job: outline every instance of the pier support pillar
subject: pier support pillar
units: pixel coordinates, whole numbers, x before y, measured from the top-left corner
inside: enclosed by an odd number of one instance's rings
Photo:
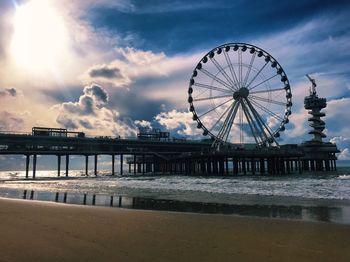
[[[35,153],[33,156],[33,179],[35,179],[36,174],[36,170],[37,156]]]
[[[262,157],[260,160],[260,169],[259,167],[260,171],[260,174],[263,175],[265,174],[265,161]]]
[[[65,162],[66,166],[66,172],[65,176],[68,177],[69,167],[69,155],[66,155],[66,164]]]
[[[29,169],[30,159],[30,155],[26,155],[26,178],[30,177],[29,176]]]
[[[61,155],[57,155],[57,173],[58,171],[57,176],[60,177],[61,162]]]
[[[111,171],[113,177],[115,174],[115,155],[113,154],[111,155],[112,161],[112,166],[111,164],[112,173]]]
[[[85,155],[85,175],[88,176],[88,170],[89,156],[87,155]]]
[[[242,170],[244,175],[246,175],[247,171],[246,159],[244,157],[242,160]]]
[[[94,155],[94,175],[97,176],[97,165],[98,155]]]
[[[123,154],[121,154],[120,157],[120,175],[123,175]]]
[[[142,157],[142,173],[144,176],[145,172],[145,154],[143,154]]]
[[[134,172],[134,176],[135,175],[137,170],[136,169],[136,156],[134,153],[133,159],[134,158],[133,168]]]
[[[233,173],[234,175],[238,175],[238,160],[239,159],[235,158],[233,160]]]
[[[255,175],[256,169],[256,164],[255,159],[252,159],[251,162],[251,170],[253,175]]]

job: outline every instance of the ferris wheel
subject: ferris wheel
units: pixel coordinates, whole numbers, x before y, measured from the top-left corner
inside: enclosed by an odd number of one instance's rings
[[[213,146],[218,146],[223,143],[245,144],[254,143],[259,147],[264,147],[272,145],[278,145],[277,139],[285,129],[285,124],[289,123],[289,116],[291,115],[292,95],[288,78],[281,65],[267,52],[256,46],[243,43],[229,43],[214,48],[203,57],[196,66],[190,79],[188,94],[189,109],[193,114],[193,120],[197,121],[197,128],[202,129],[204,136],[209,136],[213,141]]]

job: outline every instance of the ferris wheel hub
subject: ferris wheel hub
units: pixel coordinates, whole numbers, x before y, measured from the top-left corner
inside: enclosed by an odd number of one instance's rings
[[[247,98],[249,94],[249,89],[245,87],[241,87],[241,88],[233,93],[233,98],[236,100],[238,100],[242,98]]]

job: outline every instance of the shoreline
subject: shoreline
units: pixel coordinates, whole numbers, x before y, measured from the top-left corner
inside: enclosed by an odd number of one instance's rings
[[[210,194],[198,192],[192,193],[189,198],[188,192],[176,192],[176,195],[170,194],[163,198],[164,194],[158,192],[151,194],[151,197],[147,196],[136,196],[132,194],[116,194],[86,193],[68,192],[63,190],[47,191],[40,191],[26,190],[15,188],[8,188],[0,187],[0,198],[9,199],[17,199],[29,201],[39,201],[86,206],[101,206],[114,209],[147,210],[183,213],[204,214],[211,214],[234,215],[243,217],[285,219],[298,221],[321,222],[350,225],[350,205],[348,200],[338,200],[310,199],[290,197],[252,195],[232,195],[220,194],[220,197],[214,194]]]
[[[61,204],[37,201],[30,201],[0,198],[1,211],[0,213],[2,238],[0,238],[0,261],[113,261],[222,261],[245,260],[254,261],[258,260],[267,261],[347,261],[350,256],[350,225],[260,218],[245,217],[230,215],[218,215],[134,210]]]

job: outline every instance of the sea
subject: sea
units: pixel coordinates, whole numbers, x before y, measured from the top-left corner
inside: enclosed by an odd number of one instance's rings
[[[0,171],[0,197],[23,199],[30,201],[48,201],[66,204],[103,206],[113,208],[126,208],[148,210],[160,210],[166,212],[187,212],[207,214],[235,215],[279,219],[289,219],[313,222],[350,224],[350,167],[338,167],[338,171],[330,172],[320,172],[274,176],[195,176],[163,174],[159,175],[139,175],[129,174],[112,176],[107,170],[99,172],[97,178],[92,174],[86,176],[84,170],[70,170],[69,177],[61,176],[57,177],[57,171],[37,171],[36,179],[26,178],[24,171]]]

